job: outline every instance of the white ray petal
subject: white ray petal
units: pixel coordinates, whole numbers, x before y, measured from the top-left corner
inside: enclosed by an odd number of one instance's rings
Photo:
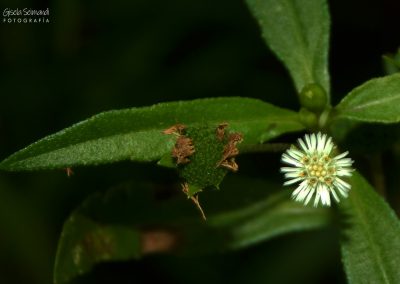
[[[325,155],[329,155],[332,150],[334,146],[334,144],[332,142],[332,138],[329,138],[327,142],[326,143],[325,150],[324,148],[324,153]]]
[[[284,176],[286,178],[294,178],[301,177],[299,176],[301,172],[300,173],[298,172],[292,172],[290,173],[285,173]],[[301,178],[303,178],[302,176]]]
[[[339,169],[336,174],[339,176],[352,176],[352,171],[351,171],[347,169]]]
[[[296,167],[281,167],[280,170],[282,173],[291,172],[299,172],[299,174],[302,170]]]
[[[331,204],[330,200],[330,196],[328,188],[324,185],[320,185],[321,187],[321,200],[323,205],[325,205],[330,206]]]
[[[286,154],[283,154],[282,157],[282,161],[287,163],[298,167],[302,167],[302,164],[298,161],[292,158]]]
[[[306,145],[302,139],[300,138],[296,141],[298,141],[298,143],[303,151],[306,153],[308,152],[308,149]]]
[[[317,188],[316,195],[314,201],[314,207],[317,207],[319,202],[320,196],[321,194],[319,188]]]
[[[325,134],[321,135],[321,134],[319,131],[317,138],[317,148],[318,152],[323,152],[323,151],[325,147],[326,140],[326,136]]]
[[[286,152],[289,156],[298,161],[300,161],[302,156],[300,156],[296,154],[295,153],[295,152],[291,150],[287,150]]]
[[[306,186],[307,188],[307,181],[305,180],[301,183],[300,184],[292,194],[292,196],[297,196],[299,192],[303,190]]]
[[[330,190],[330,192],[334,198],[337,203],[341,202],[340,201],[340,200],[336,192],[335,193],[335,189],[332,187],[328,190]]]
[[[307,196],[311,189],[310,187],[306,187],[301,191],[300,191],[296,198],[296,200],[302,202],[306,197]]]
[[[296,179],[289,180],[285,182],[284,183],[283,185],[285,186],[293,184],[303,179],[304,178],[294,178]]]
[[[344,158],[349,152],[347,151],[343,153],[342,153],[337,156],[336,156],[332,159],[337,160]]]
[[[337,177],[336,177],[335,181],[336,181],[344,187],[348,189],[352,188],[351,187],[351,185],[345,182],[341,179]]]
[[[316,150],[317,142],[316,136],[315,134],[311,134],[310,136],[311,142],[311,150],[314,151]]]
[[[336,159],[335,164],[340,165],[351,165],[353,162],[353,160],[349,158],[342,158],[337,160]]]
[[[306,205],[308,204],[314,194],[315,190],[315,186],[314,188],[313,186],[308,194],[306,199],[304,203]]]
[[[342,196],[346,198],[348,197],[348,191],[344,188],[337,187],[337,189]]]
[[[312,149],[311,139],[310,135],[305,134],[307,135],[305,135],[305,139],[307,146],[308,153],[309,152],[313,150]]]
[[[290,148],[292,149],[287,150],[287,153],[294,158],[299,160],[305,155],[302,152],[294,148]]]

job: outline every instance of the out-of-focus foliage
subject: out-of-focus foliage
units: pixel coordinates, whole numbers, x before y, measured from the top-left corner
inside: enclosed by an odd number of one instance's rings
[[[392,74],[400,72],[400,47],[395,54],[386,54],[382,56],[382,60],[383,66],[384,69],[387,74]]]
[[[64,226],[59,245],[55,269],[55,283],[66,283],[75,277],[88,272],[98,262],[134,259],[151,254],[163,252],[186,256],[202,255],[247,247],[288,232],[317,228],[328,224],[333,215],[326,209],[307,208],[290,200],[288,192],[279,192],[280,186],[260,180],[233,178],[219,192],[211,196],[203,195],[202,201],[207,217],[207,222],[200,219],[197,210],[180,195],[172,199],[165,201],[155,199],[155,185],[131,183],[116,188],[103,195],[96,194],[84,202],[69,218]],[[179,192],[174,186],[172,189]]]

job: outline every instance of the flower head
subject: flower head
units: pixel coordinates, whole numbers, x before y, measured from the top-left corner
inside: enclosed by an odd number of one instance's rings
[[[332,156],[332,151],[335,147],[331,138],[324,134],[319,133],[317,134],[306,134],[304,139],[298,138],[299,149],[294,145],[282,155],[282,162],[288,164],[288,167],[282,167],[281,170],[287,180],[283,185],[299,184],[292,194],[292,198],[307,205],[314,196],[314,206],[317,206],[320,201],[323,205],[330,206],[331,204],[330,194],[332,195],[336,202],[340,202],[339,195],[346,198],[351,187],[348,183],[341,179],[340,177],[351,176],[353,170],[351,166],[353,162],[350,158],[345,158],[349,152],[345,152],[336,156]]]

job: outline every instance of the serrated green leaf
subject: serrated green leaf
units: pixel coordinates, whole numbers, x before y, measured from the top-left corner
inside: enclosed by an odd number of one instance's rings
[[[200,200],[207,215],[207,222],[202,221],[199,213],[193,204],[182,193],[169,200],[155,200],[153,191],[159,187],[146,185],[130,184],[116,188],[103,195],[97,194],[87,199],[71,216],[66,222],[59,242],[54,275],[55,283],[60,284],[66,283],[76,277],[86,273],[99,262],[132,259],[152,253],[169,253],[190,255],[241,248],[289,232],[316,228],[327,224],[330,219],[330,210],[307,207],[290,200],[290,192],[284,191],[272,195],[268,193],[274,188],[281,187],[264,181],[234,178],[225,182],[226,190],[220,191],[211,191],[202,195]]]
[[[174,135],[165,135],[161,131],[177,123],[182,123],[188,125],[218,124],[222,122],[228,122],[231,130],[241,132],[244,136],[244,144],[257,144],[268,140],[286,132],[295,131],[303,129],[299,121],[297,113],[274,106],[256,99],[234,97],[230,98],[199,99],[199,100],[162,103],[147,107],[104,112],[47,137],[14,154],[0,163],[0,169],[13,171],[62,168],[86,165],[96,165],[124,160],[143,161],[157,161],[170,152],[174,144]]]
[[[400,122],[400,74],[396,74],[388,76],[373,79],[352,90],[335,108],[336,112],[336,118],[345,118],[360,121],[370,122],[391,123]]]
[[[324,0],[247,0],[248,5],[261,26],[263,36],[271,49],[285,65],[289,71],[291,76],[294,81],[298,94],[307,85],[313,83],[319,84],[329,96],[330,88],[330,82],[328,68],[328,55],[330,24],[330,18],[326,1]]]
[[[341,244],[342,258],[349,283],[400,283],[400,272],[399,268],[400,258],[400,221],[389,206],[373,189],[361,175],[355,173],[351,179],[352,189],[349,198],[339,205],[345,218],[343,239]]]

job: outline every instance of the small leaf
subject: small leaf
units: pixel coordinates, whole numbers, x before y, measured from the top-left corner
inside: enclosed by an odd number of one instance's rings
[[[318,209],[304,206],[291,200],[288,192],[282,191],[277,194],[268,194],[272,189],[281,187],[267,182],[250,179],[228,179],[224,184],[227,188],[223,191],[209,191],[200,198],[208,217],[207,222],[202,220],[197,210],[176,187],[172,189],[180,195],[168,200],[154,200],[154,189],[160,190],[159,186],[140,185],[133,183],[118,187],[103,195],[97,194],[87,199],[70,217],[64,225],[58,247],[54,275],[55,283],[60,284],[66,283],[76,277],[86,273],[99,262],[133,259],[152,253],[171,253],[183,255],[189,255],[236,249],[254,244],[285,233],[315,228],[325,225],[330,221],[330,211],[322,208]]]
[[[382,56],[382,59],[383,67],[385,71],[385,73],[389,75],[392,74],[400,72],[400,47],[395,54],[386,54]]]
[[[400,74],[395,74],[389,76],[373,79],[354,89],[336,106],[336,118],[345,118],[360,121],[370,122],[391,123],[400,122]]]
[[[256,99],[233,97],[229,98],[202,99],[190,101],[163,103],[147,107],[104,112],[47,137],[19,151],[0,163],[0,169],[13,171],[63,168],[81,165],[96,165],[124,160],[143,161],[157,161],[170,152],[174,144],[174,135],[166,135],[161,132],[174,124],[181,123],[188,125],[217,125],[222,122],[228,122],[231,130],[241,132],[245,138],[243,144],[258,144],[287,132],[300,130],[304,128],[300,123],[297,114],[291,111],[279,108]]]
[[[400,283],[400,272],[399,268],[400,258],[400,222],[395,214],[389,206],[373,189],[361,175],[355,173],[351,179],[352,187],[349,198],[342,203],[340,207],[345,216],[348,217],[344,230],[344,238],[341,245],[342,257],[349,283]]]
[[[298,93],[309,84],[317,84],[321,86],[329,97],[330,87],[328,68],[328,53],[329,41],[330,19],[326,1],[324,0],[247,0],[250,9],[258,21],[261,27],[263,36],[269,46],[283,62],[288,69],[297,89]]]

